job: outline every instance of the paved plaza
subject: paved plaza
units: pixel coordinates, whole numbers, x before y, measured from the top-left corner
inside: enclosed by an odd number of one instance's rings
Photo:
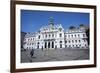
[[[61,61],[76,60],[88,60],[89,58],[89,49],[57,49],[45,50],[38,49],[34,50],[34,55],[32,58],[30,54],[31,50],[29,50],[21,51],[21,63],[36,62],[41,62],[56,61]]]

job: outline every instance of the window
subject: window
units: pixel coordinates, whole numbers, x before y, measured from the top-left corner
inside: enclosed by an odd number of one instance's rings
[[[79,33],[78,36],[79,37],[80,37]]]
[[[29,38],[28,41],[30,40]]]
[[[81,47],[81,43],[79,46]]]
[[[76,38],[76,35],[75,36]]]
[[[69,42],[70,44],[70,39]]]
[[[26,41],[26,39],[23,40]]]
[[[67,41],[64,42],[67,43]]]
[[[38,37],[40,40],[40,35]]]
[[[75,40],[72,40],[72,44],[74,41]]]
[[[67,48],[67,45],[64,46]]]
[[[79,41],[80,43],[80,40]]]
[[[74,41],[77,43],[77,40]]]
[[[84,43],[86,41],[84,38]]]
[[[83,37],[85,37],[85,34],[83,34]]]
[[[51,36],[49,33],[49,38]]]
[[[45,36],[47,39],[47,34]]]
[[[37,49],[39,49],[39,45],[38,44]]]
[[[60,37],[62,37],[62,34],[60,32]]]
[[[59,28],[59,31],[62,31],[62,28]]]
[[[74,36],[72,35],[71,35],[72,37]]]
[[[64,36],[67,37],[67,35]]]
[[[33,40],[34,42],[34,37]]]
[[[70,37],[70,35],[67,36]]]
[[[62,44],[60,44],[60,48],[62,48]]]
[[[39,41],[37,44],[39,45]]]
[[[54,37],[54,34],[52,34],[52,37]]]
[[[62,41],[59,42],[62,43]]]

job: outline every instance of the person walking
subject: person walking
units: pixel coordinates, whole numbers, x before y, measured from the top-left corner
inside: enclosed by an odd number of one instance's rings
[[[30,53],[31,57],[33,57],[34,53],[34,52],[33,48]]]

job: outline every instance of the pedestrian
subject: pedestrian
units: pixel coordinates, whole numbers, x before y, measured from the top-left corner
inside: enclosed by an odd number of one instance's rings
[[[34,53],[34,52],[33,48],[30,53],[31,57],[33,57]]]

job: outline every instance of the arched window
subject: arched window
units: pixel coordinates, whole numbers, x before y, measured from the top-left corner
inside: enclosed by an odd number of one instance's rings
[[[45,41],[45,48],[47,48],[47,43]]]
[[[70,35],[67,36],[70,37]]]
[[[39,34],[38,39],[40,39],[40,35]]]
[[[79,33],[78,36],[79,37],[80,37]]]
[[[71,35],[72,37],[74,36],[72,35]]]
[[[50,42],[48,42],[48,48],[50,48]]]
[[[75,36],[76,38],[76,33]]]
[[[49,38],[51,36],[49,33]]]
[[[83,34],[83,37],[85,37],[85,34]]]
[[[46,33],[45,38],[47,38],[47,34]]]
[[[62,43],[62,41],[59,42]]]
[[[67,41],[64,42],[67,43]]]
[[[65,45],[65,48],[67,48],[67,45]]]
[[[72,40],[72,44],[74,41],[75,40]]]
[[[39,44],[39,43],[40,42],[36,43]]]
[[[70,39],[69,42],[70,44]]]
[[[54,48],[54,42],[52,42],[52,48]]]
[[[62,44],[60,44],[60,48],[62,48]]]
[[[54,34],[52,34],[52,37],[54,37]]]
[[[30,40],[29,38],[28,41]]]
[[[59,36],[62,37],[62,34],[60,32]]]
[[[77,43],[77,40],[74,41]]]
[[[80,43],[80,40],[79,41]]]

